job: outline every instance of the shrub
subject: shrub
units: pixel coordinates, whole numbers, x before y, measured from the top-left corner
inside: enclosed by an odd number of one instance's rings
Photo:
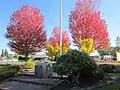
[[[35,62],[31,59],[30,59],[24,64],[24,68],[27,69],[34,69],[35,65]]]
[[[115,73],[120,73],[120,65],[115,65],[114,72]]]
[[[120,65],[115,63],[116,64],[111,64],[107,63],[109,64],[100,64],[99,67],[101,69],[106,73],[120,73]]]
[[[56,63],[53,68],[54,68],[54,72],[55,71],[60,75],[68,75],[72,76],[73,79],[77,81],[78,81],[78,78],[82,75],[90,75],[97,70],[97,65],[94,60],[91,59],[86,53],[76,50],[72,50],[70,51],[66,54],[60,57],[58,57]]]
[[[18,65],[5,65],[1,68],[0,69],[0,81],[2,81],[6,79],[15,75],[16,74],[21,71],[21,67]],[[0,65],[0,67],[1,67],[1,66]]]
[[[104,72],[109,73],[113,73],[115,68],[116,68],[115,65],[106,64],[102,64],[98,66],[100,67],[99,68],[103,70]]]
[[[26,59],[25,57],[19,56],[18,59],[19,60],[25,61]],[[27,60],[29,59],[27,56]]]
[[[100,68],[98,67],[95,73],[95,75],[99,78],[96,78],[100,80],[104,79],[105,72]]]

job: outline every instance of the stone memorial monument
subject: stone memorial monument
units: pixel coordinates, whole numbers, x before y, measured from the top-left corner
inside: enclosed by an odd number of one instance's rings
[[[47,78],[52,75],[52,65],[51,65],[49,60],[42,60],[36,65],[35,66],[35,77],[38,78]]]

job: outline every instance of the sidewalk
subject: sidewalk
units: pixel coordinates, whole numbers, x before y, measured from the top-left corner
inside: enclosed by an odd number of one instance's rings
[[[0,90],[2,89],[5,90],[48,90],[56,86],[62,82],[62,80],[49,78],[43,78],[45,79],[41,78],[43,79],[39,78],[35,78],[34,76],[34,73],[33,72],[29,72],[27,73],[22,74],[19,76],[17,76],[8,81],[3,83],[3,84],[0,85]]]

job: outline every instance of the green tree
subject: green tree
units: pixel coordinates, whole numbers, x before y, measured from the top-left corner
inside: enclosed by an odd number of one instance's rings
[[[8,57],[8,52],[6,48],[4,53],[6,57],[7,55]]]
[[[116,42],[116,50],[119,51],[120,51],[120,37],[118,36],[117,35]]]
[[[2,51],[1,56],[5,56],[5,53],[3,48]]]
[[[110,47],[107,49],[99,49],[98,51],[101,57],[102,56],[103,57],[105,55],[113,55],[111,56],[116,57],[116,47]]]

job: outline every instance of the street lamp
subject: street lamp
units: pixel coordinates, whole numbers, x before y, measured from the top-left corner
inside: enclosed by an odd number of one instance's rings
[[[60,0],[60,57],[62,54],[62,0]]]

